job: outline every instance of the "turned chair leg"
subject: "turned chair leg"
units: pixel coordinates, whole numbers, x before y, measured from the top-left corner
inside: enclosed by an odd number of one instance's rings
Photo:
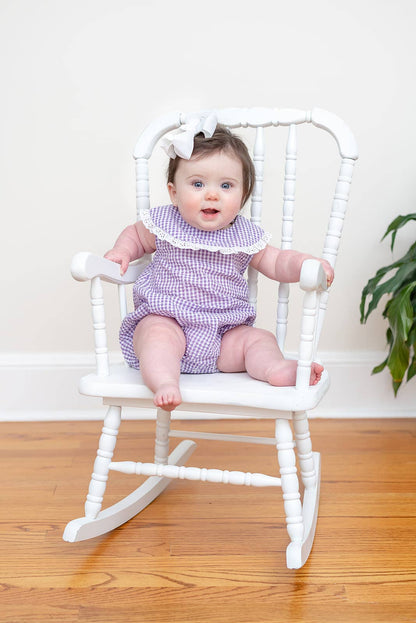
[[[291,540],[286,551],[287,567],[293,569],[297,569],[303,566],[307,560],[311,551],[314,539],[318,512],[320,481],[320,454],[312,451],[307,416],[305,412],[295,412],[293,417],[296,445],[293,439],[291,426],[288,420],[276,420],[276,439],[281,477],[281,482],[288,533]],[[305,488],[302,502],[300,496],[296,465],[295,444],[297,447],[302,480]]]
[[[168,463],[169,449],[169,437],[171,416],[170,412],[159,409],[157,411],[156,428],[155,451],[155,458],[154,462],[157,464],[161,464],[165,465]]]
[[[104,419],[102,431],[97,452],[85,505],[85,517],[95,520],[101,509],[108,478],[109,468],[115,447],[121,420],[121,407],[115,406],[110,406]]]
[[[310,489],[316,487],[317,479],[312,449],[307,413],[303,411],[304,412],[295,412],[293,415],[293,424],[296,442],[297,451],[302,481],[306,489]]]
[[[300,498],[299,483],[297,475],[296,460],[294,449],[295,445],[293,439],[292,430],[289,421],[284,419],[276,420],[276,443],[281,477],[282,489],[288,534],[292,542],[302,542],[304,529],[302,511],[302,506]]]

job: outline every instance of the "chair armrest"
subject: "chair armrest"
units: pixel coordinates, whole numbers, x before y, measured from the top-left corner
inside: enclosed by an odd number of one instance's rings
[[[73,258],[71,264],[71,273],[74,278],[79,281],[84,281],[99,277],[105,281],[118,284],[125,284],[134,283],[139,275],[150,262],[151,258],[148,254],[135,263],[130,265],[123,276],[120,275],[120,265],[103,257],[87,252],[79,252]]]
[[[307,292],[315,291],[320,292],[324,291],[328,289],[327,281],[327,277],[322,265],[317,259],[307,259],[302,264],[299,284],[301,289]]]
[[[321,299],[328,296],[326,294],[321,297],[322,293],[328,290],[327,277],[321,263],[316,259],[306,259],[302,265],[300,279],[300,287],[305,292],[304,296],[301,327],[301,331],[296,381],[296,388],[300,390],[307,390],[309,386],[310,373],[312,363],[315,359],[318,342],[322,326],[323,316],[326,306],[326,301],[321,308]]]

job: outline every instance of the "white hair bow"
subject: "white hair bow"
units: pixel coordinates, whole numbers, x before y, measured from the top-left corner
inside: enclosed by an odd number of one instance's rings
[[[194,146],[194,138],[198,133],[203,133],[206,138],[212,136],[215,130],[217,123],[216,113],[208,112],[192,118],[178,129],[168,134],[161,142],[161,146],[170,158],[174,159],[178,156],[187,160],[191,158]]]

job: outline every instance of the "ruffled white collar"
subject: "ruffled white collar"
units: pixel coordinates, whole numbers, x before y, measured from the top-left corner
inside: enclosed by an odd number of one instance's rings
[[[260,227],[252,223],[244,216],[238,215],[230,227],[214,231],[206,231],[197,229],[188,224],[181,216],[177,208],[172,205],[168,205],[147,210],[143,210],[140,215],[143,222],[147,229],[156,235],[158,239],[163,240],[176,247],[182,249],[205,250],[225,254],[244,253],[253,255],[265,248],[269,241],[271,236]]]

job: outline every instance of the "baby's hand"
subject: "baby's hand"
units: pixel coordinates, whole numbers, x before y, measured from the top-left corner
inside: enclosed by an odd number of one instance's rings
[[[124,275],[129,265],[130,259],[130,254],[126,251],[120,250],[113,248],[107,252],[104,256],[105,258],[110,260],[121,265],[120,270],[120,275]]]
[[[331,285],[334,279],[334,271],[331,265],[330,265],[328,261],[322,259],[318,260],[320,261],[323,267],[327,277],[327,287],[329,288]]]

